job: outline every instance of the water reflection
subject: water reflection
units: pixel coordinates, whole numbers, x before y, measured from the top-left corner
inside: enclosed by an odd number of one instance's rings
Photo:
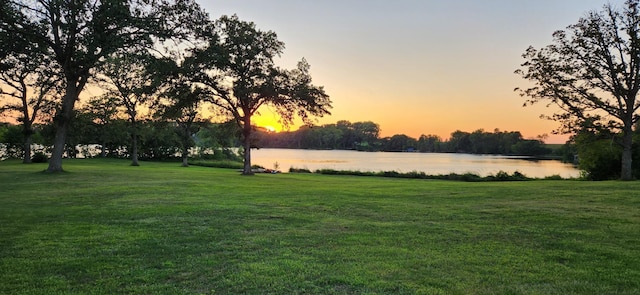
[[[541,178],[553,175],[559,175],[565,178],[579,177],[580,173],[573,165],[562,163],[558,161],[536,161],[528,160],[518,157],[487,155],[454,154],[436,153],[399,153],[377,152],[364,152],[337,150],[307,150],[285,149],[253,149],[252,154],[252,163],[268,168],[273,168],[277,161],[280,170],[288,171],[290,167],[308,169],[312,171],[319,169],[352,170],[365,171],[390,171],[407,172],[418,171],[431,175],[455,173],[472,173],[484,176],[495,174],[500,171],[511,173],[517,171],[529,177]]]

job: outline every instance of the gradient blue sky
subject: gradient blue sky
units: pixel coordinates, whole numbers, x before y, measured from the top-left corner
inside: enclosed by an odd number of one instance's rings
[[[564,142],[566,136],[553,136],[550,132],[558,126],[555,122],[539,119],[540,114],[553,112],[542,105],[523,108],[524,99],[512,90],[528,83],[513,73],[523,61],[521,55],[529,45],[540,48],[551,43],[553,32],[575,22],[588,11],[601,9],[607,1],[599,0],[401,0],[394,1],[334,0],[270,0],[200,0],[201,4],[214,19],[222,15],[237,14],[242,20],[255,22],[259,29],[275,31],[287,47],[278,64],[291,69],[303,56],[310,63],[314,84],[323,86],[333,101],[332,115],[319,119],[318,124],[334,123],[339,120],[360,121],[372,121],[380,124],[382,136],[405,134],[416,138],[423,134],[436,134],[446,139],[454,130],[471,131],[482,128],[486,130],[521,131],[528,139],[543,134],[549,134],[548,142]],[[264,109],[257,123],[263,125],[274,125],[275,113]],[[608,1],[620,8],[624,0]]]

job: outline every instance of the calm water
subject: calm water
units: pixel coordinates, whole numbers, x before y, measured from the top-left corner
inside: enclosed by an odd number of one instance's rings
[[[364,152],[337,150],[309,150],[287,149],[252,149],[252,164],[260,165],[266,168],[274,168],[274,163],[278,162],[280,171],[287,172],[291,167],[308,169],[312,171],[319,169],[352,170],[365,171],[391,171],[406,172],[419,171],[431,175],[455,173],[461,174],[466,173],[472,173],[484,176],[495,174],[500,171],[511,173],[518,171],[529,177],[542,178],[546,176],[559,175],[565,178],[578,177],[580,173],[573,165],[562,163],[558,161],[533,161],[504,156],[432,153],[399,153],[377,152]]]

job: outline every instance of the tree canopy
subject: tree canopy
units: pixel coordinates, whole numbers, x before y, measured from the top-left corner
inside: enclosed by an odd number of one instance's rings
[[[215,24],[209,37],[207,46],[194,50],[192,55],[185,63],[190,65],[194,70],[193,81],[209,93],[207,100],[221,110],[221,113],[233,118],[242,129],[244,156],[244,175],[252,174],[250,153],[253,128],[251,119],[263,107],[269,106],[277,112],[285,125],[292,123],[296,116],[309,123],[312,116],[322,116],[328,114],[332,103],[323,88],[312,84],[309,65],[303,58],[298,64],[297,68],[290,70],[280,68],[275,65],[274,59],[284,51],[284,43],[278,40],[275,32],[259,30],[254,23],[242,21],[235,15],[221,17]]]
[[[6,42],[2,46],[0,57],[0,98],[3,103],[0,106],[0,115],[8,115],[13,117],[21,123],[24,140],[23,149],[23,163],[31,163],[31,153],[32,137],[34,133],[33,126],[37,121],[42,121],[43,113],[50,113],[56,107],[52,97],[59,93],[57,73],[47,65],[52,62],[43,47],[36,43],[31,43],[23,39],[18,39],[11,42]]]

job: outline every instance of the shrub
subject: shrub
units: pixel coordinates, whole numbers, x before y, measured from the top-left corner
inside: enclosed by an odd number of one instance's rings
[[[521,181],[530,180],[532,179],[517,171],[510,175],[508,172],[500,171],[495,175],[490,175],[486,177],[482,177],[476,174],[470,173],[460,174],[452,173],[444,175],[428,175],[423,172],[413,171],[405,173],[394,171],[379,171],[379,172],[339,170],[329,169],[318,169],[313,173],[329,175],[341,175],[364,176],[388,177],[395,178],[424,179],[446,180],[470,182],[497,181]],[[298,172],[311,173],[306,169],[301,169],[291,168],[289,172]]]
[[[382,174],[382,176],[387,177],[402,177],[402,174],[396,171],[383,171]]]
[[[478,182],[483,181],[483,178],[476,174],[471,173],[459,174],[452,173],[447,176],[449,177],[444,179],[449,180],[453,180],[469,182]]]
[[[487,176],[485,179],[488,181],[522,181],[529,180],[531,179],[527,177],[523,174],[517,171],[516,171],[511,175],[508,173],[503,171],[499,171],[495,176],[493,175]]]
[[[243,165],[244,166],[242,162],[231,161],[225,160],[221,160],[219,161],[189,161],[189,165],[198,166],[211,167],[220,168],[241,169],[243,169]]]
[[[41,152],[36,152],[32,157],[31,161],[33,162],[31,163],[47,163],[48,161],[48,156],[45,154]]]
[[[297,168],[291,167],[289,170],[290,173],[312,173],[309,169],[303,168]]]

